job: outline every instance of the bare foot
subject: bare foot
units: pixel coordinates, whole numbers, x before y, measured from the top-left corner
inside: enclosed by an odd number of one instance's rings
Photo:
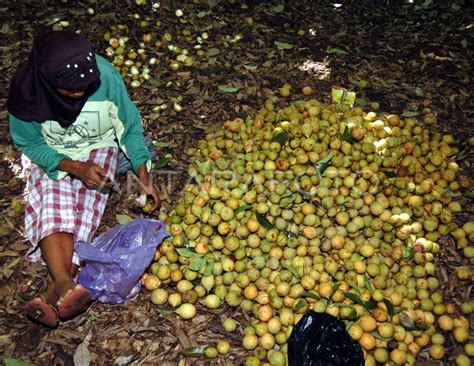
[[[53,285],[54,293],[55,294],[51,297],[54,299],[54,295],[56,296],[56,303],[62,298],[72,291],[73,291],[76,285],[73,279],[71,278],[67,278],[60,281],[56,281]],[[48,290],[50,290],[49,287]]]
[[[42,296],[34,299],[28,302],[25,309],[28,317],[46,326],[53,328],[57,326],[59,321],[59,317],[58,310],[52,305]]]
[[[91,297],[90,292],[81,285],[76,285],[72,280],[72,287],[70,282],[66,283],[61,283],[56,286],[62,295],[60,295],[59,299],[56,304],[57,304],[60,317],[63,321],[71,318],[77,315],[85,310],[91,301]]]
[[[45,301],[49,304],[56,306],[57,300],[58,302],[59,297],[56,292],[56,287],[54,282],[52,283],[50,283],[46,291],[43,296]]]

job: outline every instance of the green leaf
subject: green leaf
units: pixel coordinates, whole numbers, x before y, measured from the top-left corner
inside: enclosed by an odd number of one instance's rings
[[[210,262],[212,263],[208,263],[203,273],[204,276],[209,276],[213,273],[214,267],[214,262]]]
[[[342,56],[347,54],[347,52],[341,49],[337,48],[329,48],[327,51],[327,53],[331,54],[335,54],[337,56]]]
[[[196,257],[198,258],[193,258],[188,267],[192,270],[194,271],[198,271],[200,270],[205,266],[207,262],[206,258],[202,257]]]
[[[337,282],[339,283],[335,283],[332,287],[331,297],[337,290],[338,290],[341,285],[341,282]]]
[[[295,201],[298,196],[298,194],[294,193],[289,197],[284,198],[281,200],[280,207],[283,208],[284,208],[288,206]]]
[[[387,309],[390,319],[392,319],[394,315],[394,308],[392,302],[388,299],[384,299],[383,301],[385,304],[387,308]]]
[[[352,283],[348,285],[350,286],[348,287],[350,287],[355,290],[358,294],[361,294],[362,291],[361,290],[358,286]]]
[[[285,132],[279,132],[273,137],[272,141],[280,143],[281,147],[282,146],[288,141],[289,137],[287,133]]]
[[[288,50],[293,48],[293,45],[287,43],[275,41],[276,42],[274,42],[278,49],[278,50],[282,51],[283,50]]]
[[[403,258],[408,260],[414,257],[415,253],[415,250],[412,242],[409,241],[407,245],[405,246],[403,246],[402,256]]]
[[[6,358],[8,359],[3,359],[5,366],[29,366],[25,362],[19,359],[14,359]]]
[[[396,315],[402,312],[407,310],[407,309],[406,307],[402,307],[400,308],[399,308],[394,311],[394,315]]]
[[[425,330],[429,327],[427,326],[428,325],[415,323],[411,317],[410,317],[405,313],[401,313],[400,316],[401,325],[407,330]]]
[[[368,301],[364,301],[362,305],[368,310],[369,310],[369,311],[373,309],[377,306],[377,302],[374,300],[370,300]]]
[[[204,357],[205,355],[205,350],[207,346],[198,346],[196,347],[189,347],[181,351],[181,354],[186,357]]]
[[[280,13],[284,11],[284,5],[282,4],[278,4],[280,5],[277,5],[273,7],[272,6],[272,10],[276,13]]]
[[[46,26],[50,26],[66,18],[66,15],[62,13],[57,13],[49,16],[41,22],[45,23]]]
[[[364,274],[364,284],[366,288],[369,292],[372,292],[373,290],[368,278],[367,274]]]
[[[320,164],[329,162],[332,158],[334,154],[333,151],[330,151],[329,154],[324,157],[324,158],[317,162],[317,164]]]
[[[174,310],[169,310],[165,309],[155,308],[158,313],[162,316],[166,316],[170,315],[174,313]]]
[[[94,321],[97,320],[97,316],[94,314],[90,314],[88,317],[88,318],[90,321]]]
[[[224,92],[230,93],[234,93],[240,90],[239,89],[239,88],[227,86],[225,85],[220,85],[219,84],[218,89]]]
[[[218,55],[220,52],[220,50],[216,48],[209,48],[206,53],[207,53],[207,56],[212,57]]]
[[[349,127],[346,125],[343,132],[342,136],[342,140],[351,143],[353,143],[354,140],[353,137],[350,132]]]
[[[206,131],[208,127],[209,126],[202,125],[195,123],[194,122],[193,127],[194,127],[201,130]]]
[[[201,162],[198,160],[196,160],[195,163],[197,169],[202,176],[206,176],[211,170],[211,162],[210,160],[204,161],[206,162]]]
[[[194,248],[175,248],[175,251],[181,256],[191,258],[201,258],[202,256],[194,251]]]
[[[313,299],[320,300],[321,298],[318,294],[313,291],[304,291],[301,295],[301,296],[306,297],[312,298]]]
[[[129,222],[133,220],[133,218],[127,215],[123,214],[117,214],[116,216],[116,220],[118,223],[119,224],[123,225],[128,223]]]
[[[296,106],[298,106],[306,102],[305,100],[297,100],[292,103]]]
[[[395,171],[383,171],[383,172],[386,176],[388,178],[394,178],[399,177],[399,174]]]
[[[414,322],[412,318],[410,317],[405,313],[401,313],[400,316],[401,325],[406,328],[413,328],[414,326]]]
[[[454,160],[457,161],[462,161],[467,157],[470,155],[471,151],[469,147],[465,147],[467,148],[462,149],[454,156]]]
[[[376,338],[383,341],[388,342],[394,339],[392,338],[394,337],[386,338],[385,338],[379,335],[380,334],[376,331],[373,331],[371,334]]]
[[[425,0],[424,3],[416,5],[414,8],[415,11],[421,10],[425,10],[429,8],[432,3],[432,0]]]
[[[182,236],[183,240],[183,244],[185,248],[189,248],[190,246],[190,244],[186,236],[183,234]]]
[[[451,10],[454,12],[458,12],[461,8],[461,6],[455,3],[451,4]]]
[[[168,163],[172,160],[169,158],[162,158],[155,164],[155,168],[158,169],[162,168],[168,165]]]
[[[303,200],[307,201],[311,199],[312,195],[311,196],[311,192],[308,191],[298,190],[299,194],[302,196]]]
[[[160,80],[153,78],[152,78],[148,80],[147,83],[148,84],[153,87],[158,88],[162,86],[162,84]]]
[[[273,226],[264,215],[260,213],[256,213],[256,217],[258,221],[265,229],[269,229],[273,227]]]
[[[330,167],[329,161],[332,159],[333,155],[333,151],[331,151],[326,157],[316,163],[316,168],[320,176],[321,175],[322,175],[327,168],[329,165]]]
[[[348,304],[340,303],[332,303],[331,306],[343,308],[352,308],[353,306]]]
[[[302,299],[299,299],[295,305],[293,306],[293,310],[295,313],[297,312],[306,306],[307,306],[307,304],[306,300]]]
[[[153,144],[155,147],[165,148],[170,146],[170,143],[159,141],[154,141]]]
[[[463,48],[467,48],[468,43],[466,39],[464,38],[461,42],[461,44]]]
[[[287,264],[282,264],[282,267],[286,269],[291,272],[294,277],[299,278],[299,276],[297,272],[291,265]]]
[[[359,107],[364,108],[368,105],[367,100],[366,102],[365,98],[356,98],[356,103]]]
[[[474,191],[468,191],[470,192],[466,192],[465,191],[464,196],[471,199],[474,199]]]
[[[259,67],[256,65],[244,65],[244,68],[247,70],[252,70],[252,71],[257,69]]]
[[[204,17],[211,12],[201,11],[197,13],[197,17],[199,18],[203,18]]]
[[[354,308],[350,314],[349,314],[348,318],[349,320],[353,320],[357,319],[357,312]]]
[[[252,206],[250,205],[243,205],[241,206],[235,210],[234,215],[235,216],[242,212],[249,210]]]
[[[321,164],[316,164],[316,167],[319,175],[322,176],[322,175],[327,168],[328,167],[331,165],[327,163],[323,163]]]
[[[287,237],[290,238],[290,237],[294,238],[298,238],[298,235],[295,233],[291,231],[288,231],[287,233]]]
[[[362,305],[365,303],[361,300],[360,296],[354,293],[350,292],[346,292],[345,296],[351,300],[355,303]]]

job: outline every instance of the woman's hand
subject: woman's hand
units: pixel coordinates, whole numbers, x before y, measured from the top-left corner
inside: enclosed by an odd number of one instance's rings
[[[89,189],[95,189],[104,187],[109,189],[112,185],[111,180],[106,170],[100,166],[94,163],[90,162],[84,162],[64,159],[59,163],[58,168],[70,174],[75,176],[81,180]]]
[[[148,172],[145,164],[143,164],[138,167],[137,172],[138,177],[140,182],[139,192],[141,196],[147,196],[145,197],[151,196],[153,200],[152,206],[148,212],[152,212],[156,210],[160,206],[161,202],[158,192],[155,186],[150,181]]]

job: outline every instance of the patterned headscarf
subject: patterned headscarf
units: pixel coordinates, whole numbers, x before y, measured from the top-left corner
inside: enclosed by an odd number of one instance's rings
[[[98,87],[100,74],[91,45],[85,38],[73,32],[67,31],[42,33],[36,38],[28,62],[17,70],[11,82],[7,105],[8,111],[16,117],[25,121],[33,121],[41,123],[47,120],[54,120],[58,122],[64,127],[71,125],[79,114],[91,93]],[[77,98],[68,97],[58,93],[57,88],[65,89],[74,91],[85,90],[84,96]]]

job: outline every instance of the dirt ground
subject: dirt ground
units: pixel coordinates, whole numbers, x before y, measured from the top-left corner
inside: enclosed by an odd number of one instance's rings
[[[245,359],[246,353],[238,348],[242,334],[226,334],[219,321],[231,312],[245,324],[249,318],[239,310],[224,308],[211,312],[199,307],[199,315],[187,323],[158,309],[149,302],[145,291],[124,305],[107,306],[96,303],[84,314],[54,330],[48,330],[27,320],[23,310],[25,302],[47,286],[48,274],[43,266],[26,262],[23,257],[29,244],[23,238],[24,181],[20,178],[19,153],[10,144],[6,103],[9,83],[17,67],[27,59],[35,33],[48,23],[69,21],[69,28],[80,30],[94,46],[97,53],[105,55],[108,43],[104,38],[105,33],[129,37],[129,46],[137,48],[143,34],[150,33],[155,41],[169,33],[173,39],[167,43],[190,49],[195,63],[178,71],[171,70],[168,63],[176,57],[166,46],[145,45],[146,53],[159,61],[151,69],[151,80],[136,89],[129,87],[130,96],[141,110],[147,135],[157,142],[155,162],[177,172],[163,196],[163,210],[170,210],[179,195],[186,178],[186,148],[194,146],[207,130],[218,127],[228,119],[255,113],[284,83],[292,83],[292,95],[278,100],[280,106],[305,97],[301,92],[303,86],[310,86],[316,99],[328,101],[333,85],[348,88],[358,92],[358,102],[365,110],[373,102],[379,102],[381,110],[417,119],[432,131],[452,134],[460,151],[457,158],[464,176],[473,178],[474,157],[468,139],[474,137],[472,91],[474,90],[472,76],[474,5],[468,1],[416,1],[412,3],[398,1],[342,1],[338,5],[328,1],[248,2],[245,7],[238,1],[206,2],[181,1],[165,2],[154,8],[151,4],[137,5],[135,1],[15,1],[0,3],[0,67],[3,77],[0,93],[0,336],[0,353],[4,358],[19,359],[31,365],[74,365],[74,359],[90,357],[93,365],[163,365],[210,364],[202,360],[185,358],[179,353],[183,348],[229,338],[235,349],[227,356],[218,358],[212,364],[223,365],[229,360],[239,364]],[[445,238],[437,263],[445,300],[458,304],[471,298],[471,283],[461,283],[452,273],[457,266],[469,264],[456,248],[453,238]],[[117,224],[116,214],[138,217],[143,214],[132,206],[133,198],[123,191],[112,193],[100,233]],[[451,365],[460,348],[451,342],[447,344],[448,354],[442,362],[429,361],[426,349],[420,353],[420,365]],[[455,217],[459,223],[473,217],[472,199],[460,197],[464,211]],[[195,55],[198,35],[202,40],[204,56]],[[235,92],[226,92],[216,86],[232,87]],[[179,19],[174,13],[180,8],[185,15]],[[156,106],[167,104],[168,108],[158,112]],[[182,109],[178,112],[171,106],[178,103]],[[119,24],[125,25],[122,30],[112,29]],[[182,34],[186,28],[191,35]]]

